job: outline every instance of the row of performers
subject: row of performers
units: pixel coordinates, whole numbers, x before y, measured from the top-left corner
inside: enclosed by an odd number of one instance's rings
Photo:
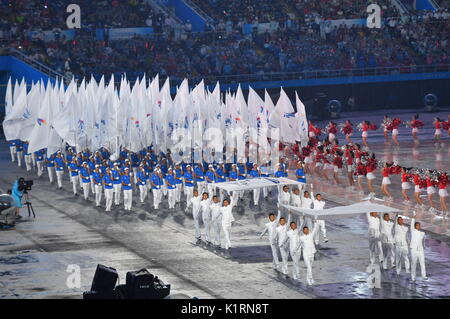
[[[407,127],[411,128],[411,133],[414,140],[417,141],[418,137],[419,129],[425,126],[423,122],[419,120],[419,115],[415,114],[410,121],[402,121],[399,117],[391,118],[389,116],[385,115],[380,127],[382,127],[385,139],[388,140],[389,138],[388,134],[391,133],[393,142],[397,145],[399,145],[398,139],[399,129],[402,124],[403,124]],[[331,142],[335,139],[338,132],[340,130],[348,142],[352,143],[351,137],[354,132],[354,128],[353,123],[349,120],[347,120],[343,123],[337,124],[331,120],[324,129],[315,126],[310,120],[309,125],[309,137],[318,137],[323,133],[327,133],[327,140]],[[434,140],[440,140],[443,130],[448,132],[450,136],[450,114],[447,122],[437,117],[434,120],[432,124],[435,128],[434,135]],[[365,120],[357,125],[357,129],[361,132],[362,142],[364,146],[368,146],[367,139],[369,135],[369,131],[376,131],[379,127],[375,124]]]
[[[380,189],[385,198],[389,201],[393,199],[389,186],[391,183],[390,175],[399,175],[401,180],[401,189],[405,205],[410,203],[410,199],[408,191],[413,183],[414,187],[414,196],[417,206],[424,209],[425,205],[420,196],[422,191],[426,191],[428,199],[428,203],[431,211],[438,212],[435,204],[433,200],[434,194],[438,192],[441,211],[443,213],[448,212],[448,207],[446,203],[446,198],[448,195],[447,188],[450,183],[450,178],[446,172],[433,170],[426,170],[414,167],[403,167],[393,163],[384,162],[376,159],[376,155],[363,150],[359,144],[354,144],[350,143],[343,146],[339,145],[336,138],[331,142],[327,140],[321,142],[314,137],[312,137],[304,148],[294,144],[293,150],[300,161],[304,163],[304,167],[306,174],[312,174],[329,181],[332,177],[337,184],[343,184],[340,178],[341,174],[347,175],[349,187],[353,189],[356,185],[360,193],[364,194],[364,188],[363,181],[366,180],[369,192],[369,196],[375,196],[376,192],[374,186],[374,182],[377,170],[381,171],[382,179]]]

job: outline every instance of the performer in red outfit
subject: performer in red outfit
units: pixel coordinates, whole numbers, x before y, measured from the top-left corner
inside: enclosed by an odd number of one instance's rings
[[[394,144],[399,145],[398,138],[398,129],[402,122],[402,120],[398,118],[394,118],[391,123],[391,126],[389,127],[392,131],[392,139],[394,143]]]
[[[351,138],[350,138],[353,134],[353,127],[352,123],[348,120],[346,120],[344,126],[342,128],[342,132],[345,136],[346,139],[348,143],[352,143]]]
[[[334,180],[335,180],[337,184],[341,184],[340,183],[339,175],[342,170],[343,164],[342,155],[342,151],[340,150],[336,150],[334,154],[333,164],[334,168],[333,173]]]
[[[430,210],[430,212],[435,212],[436,210],[433,200],[433,194],[436,192],[435,187],[438,183],[438,182],[432,179],[430,175],[431,175],[432,171],[430,169],[427,174],[426,180],[427,194],[429,203],[431,207]]]
[[[406,167],[402,167],[401,182],[402,196],[403,194],[404,200],[403,204],[408,204],[410,203],[410,199],[406,191],[410,189],[410,185],[409,181],[412,176],[412,175],[408,173],[408,169]]]
[[[328,134],[328,141],[331,143],[335,140],[336,136],[334,135],[338,132],[336,123],[335,123],[332,121],[330,121],[326,128],[327,128]]]
[[[383,133],[386,141],[388,141],[388,135],[389,129],[388,129],[391,125],[391,120],[389,116],[385,114],[381,125],[383,128]]]
[[[441,211],[447,213],[448,213],[448,207],[446,203],[446,198],[448,195],[447,189],[446,189],[449,184],[450,186],[450,177],[445,173],[441,173],[438,178],[439,197],[440,201]]]
[[[417,114],[413,116],[411,122],[410,120],[409,125],[412,129],[412,136],[415,141],[419,140],[418,139],[417,135],[420,128],[424,126],[424,123],[419,120],[418,121],[419,115]]]
[[[362,183],[363,178],[366,176],[366,166],[361,163],[363,162],[358,162],[360,163],[357,163],[355,174],[357,177],[358,187],[360,191],[361,194],[364,194],[364,189]]]
[[[376,177],[374,173],[377,167],[377,161],[375,158],[375,154],[371,154],[373,155],[367,159],[366,170],[366,175],[368,187],[371,196],[375,196],[375,190],[373,186],[373,181]]]
[[[437,117],[434,120],[433,125],[434,123],[435,129],[434,138],[436,141],[440,141],[441,135],[441,129],[443,121],[439,120],[441,119]]]
[[[372,124],[368,121],[367,122],[366,120],[361,123],[360,122],[359,128],[360,126],[362,131],[362,135],[363,145],[367,147],[368,147],[367,141],[368,133],[369,130],[375,130],[377,129],[376,125]]]
[[[418,174],[414,174],[413,176],[413,180],[415,187],[414,192],[414,196],[417,203],[415,207],[418,208],[424,207],[424,204],[420,196],[422,189],[426,187],[425,181],[421,179],[421,178]]]
[[[345,162],[347,166],[347,175],[350,187],[351,187],[352,190],[354,187],[354,180],[353,176],[354,172],[353,171],[354,155],[350,145],[346,145],[346,149],[344,154],[345,158]]]

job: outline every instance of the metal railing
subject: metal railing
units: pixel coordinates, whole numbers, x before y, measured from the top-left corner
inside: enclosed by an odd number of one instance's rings
[[[437,64],[435,65],[401,66],[393,67],[359,68],[347,69],[325,70],[316,70],[296,72],[277,72],[261,74],[250,74],[228,75],[189,77],[190,84],[194,84],[198,83],[202,80],[207,84],[214,84],[218,81],[222,84],[249,83],[267,81],[267,82],[276,81],[307,80],[333,78],[347,78],[371,76],[379,76],[386,75],[391,76],[403,74],[433,73],[438,72],[450,72],[450,64]],[[185,78],[178,78],[173,76],[169,76],[170,80],[172,86],[180,84]],[[140,77],[144,74],[133,74],[127,73],[127,79],[133,81],[138,77]],[[161,83],[165,81],[167,77],[159,75]],[[100,79],[101,75],[95,75],[95,77]]]
[[[47,75],[52,78],[62,78],[65,76],[64,75],[60,73],[40,62],[30,57],[19,50],[18,50],[14,48],[8,48],[10,49],[6,50],[6,54],[16,57],[30,65],[39,71]]]
[[[189,0],[181,0],[184,2],[194,10],[197,14],[208,22],[214,21],[211,17],[196,4],[193,1]]]
[[[346,69],[320,70],[312,70],[293,72],[280,72],[247,74],[221,75],[190,77],[189,79],[191,84],[198,83],[202,80],[207,84],[214,84],[218,81],[223,84],[244,83],[259,82],[302,80],[306,80],[332,78],[347,78],[373,76],[409,74],[425,73],[450,72],[450,64],[436,64],[432,65],[397,66],[391,67],[356,68]],[[39,62],[16,49],[11,48],[7,52],[16,57],[31,65],[38,70],[54,78],[64,78],[64,75]],[[131,82],[143,76],[145,72],[128,72],[127,77]],[[179,85],[185,78],[178,78],[170,75],[171,85]],[[164,82],[167,76],[160,76],[160,81]],[[94,77],[100,79],[101,74],[94,74]]]

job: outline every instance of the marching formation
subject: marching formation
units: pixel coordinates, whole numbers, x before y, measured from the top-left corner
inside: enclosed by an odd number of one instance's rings
[[[10,148],[11,160],[29,171],[35,170],[40,178],[46,169],[50,183],[61,189],[68,174],[73,194],[89,201],[92,193],[95,205],[109,212],[121,206],[131,212],[134,200],[144,205],[150,199],[155,211],[167,200],[168,209],[182,209],[193,214],[195,240],[228,250],[231,246],[231,227],[234,220],[232,210],[245,196],[244,189],[227,193],[217,185],[221,183],[262,178],[293,178],[298,182],[296,187],[278,186],[278,214],[270,213],[261,237],[267,233],[272,251],[274,268],[287,276],[289,254],[293,262],[293,279],[300,279],[300,260],[302,255],[307,270],[306,279],[308,285],[314,285],[312,269],[319,238],[328,243],[325,221],[306,217],[294,219],[290,212],[283,216],[280,204],[323,211],[326,204],[322,195],[306,188],[306,174],[341,184],[342,175],[346,178],[351,189],[357,188],[364,195],[364,179],[371,198],[375,197],[376,170],[381,170],[382,180],[380,189],[386,200],[393,200],[389,188],[391,175],[401,175],[402,193],[406,204],[411,204],[408,190],[413,182],[416,208],[425,209],[420,193],[426,190],[431,211],[438,213],[432,197],[437,186],[442,214],[448,213],[446,198],[450,179],[446,172],[401,166],[397,163],[378,161],[374,153],[368,151],[368,132],[378,127],[366,120],[358,126],[362,131],[363,147],[352,142],[353,124],[348,120],[340,126],[348,143],[341,147],[336,137],[339,125],[331,121],[326,127],[327,137],[320,141],[321,129],[307,122],[303,104],[296,95],[296,113],[284,90],[275,106],[267,94],[264,101],[250,88],[247,102],[239,88],[235,96],[228,91],[223,101],[218,84],[211,93],[201,83],[190,91],[186,80],[177,90],[176,97],[172,100],[168,79],[160,90],[157,76],[148,87],[145,78],[131,87],[124,77],[117,92],[112,78],[109,84],[83,81],[79,87],[73,82],[65,89],[62,83],[33,84],[29,92],[24,83],[8,84],[4,129]],[[400,274],[402,262],[414,281],[417,261],[421,265],[422,277],[426,278],[423,250],[423,232],[413,219],[408,242],[402,216],[396,216],[394,223],[387,214],[380,220],[375,212],[368,215],[370,260],[374,264],[377,254],[384,269],[394,265]],[[396,118],[391,120],[386,116],[383,123],[386,138],[391,131],[394,144],[398,145],[398,128],[402,121]],[[254,204],[259,205],[262,197],[267,198],[270,190],[264,187],[250,190]],[[289,162],[280,154],[290,148],[296,156],[295,171],[289,175]],[[440,141],[441,129],[449,130],[448,122],[435,119],[435,140]],[[417,140],[418,129],[423,126],[416,115],[408,124],[412,129],[413,138]]]

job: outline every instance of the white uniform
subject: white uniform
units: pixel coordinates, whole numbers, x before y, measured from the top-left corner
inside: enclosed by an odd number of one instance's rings
[[[222,226],[221,209],[220,211],[221,206],[219,202],[215,203],[213,202],[210,207],[211,209],[211,227],[214,231],[213,242],[216,246],[220,246],[221,242],[221,240],[220,235]]]
[[[298,195],[297,195],[293,193],[291,195],[291,205],[297,207],[301,207],[302,202],[300,194]]]
[[[300,240],[300,236],[299,229],[294,230],[291,228],[287,231],[287,235],[289,239],[289,247],[290,253],[293,263],[293,279],[297,280],[299,277],[300,273],[300,269],[299,265],[301,254],[301,249],[299,249]]]
[[[279,247],[282,261],[281,268],[281,272],[286,275],[288,274],[288,265],[289,243],[289,239],[287,235],[288,228],[288,224],[286,223],[283,225],[278,225],[276,228],[276,232],[278,247]]]
[[[415,221],[414,217],[411,221],[411,227],[410,225],[411,233],[410,249],[411,251],[411,279],[414,281],[416,277],[416,269],[417,261],[419,261],[420,266],[421,270],[421,274],[422,278],[426,277],[425,259],[424,254],[424,241],[425,233],[414,228]]]
[[[196,197],[194,196],[187,202],[187,206],[186,209],[187,209],[191,206],[192,206],[192,210],[194,222],[195,230],[195,236],[196,240],[201,238],[200,225],[200,211],[201,205],[200,207],[201,197],[199,196]]]
[[[312,273],[312,267],[314,259],[314,255],[316,251],[314,241],[314,236],[318,230],[318,226],[315,222],[314,229],[308,235],[302,234],[299,238],[299,249],[302,249],[304,261],[307,268],[307,274],[306,279],[308,285],[313,285],[314,281]]]
[[[395,251],[396,271],[398,275],[401,272],[402,260],[404,261],[406,272],[409,272],[410,266],[408,255],[408,245],[407,234],[409,230],[408,226],[403,225],[399,225],[396,220],[394,227],[394,233]]]
[[[302,195],[301,208],[305,208],[310,209],[312,208],[313,201],[311,197],[307,198]],[[306,226],[305,225],[310,229],[314,228],[313,227],[311,218],[305,216],[304,219],[302,226]],[[301,226],[300,228],[302,228]]]
[[[211,231],[211,203],[210,199],[206,199],[208,200],[203,200],[200,202],[202,217],[203,222],[205,229],[205,241],[209,243],[210,241],[211,243],[211,235],[210,237]]]
[[[324,240],[327,241],[326,230],[325,225],[325,221],[323,220],[317,220],[316,219],[315,224],[317,224],[320,229]],[[313,199],[313,203],[314,205],[313,209],[316,210],[323,210],[326,203],[322,200],[318,201],[320,200]],[[319,244],[319,234],[318,230],[315,234],[315,243],[316,245]]]
[[[232,214],[232,205],[227,205],[229,206],[224,206],[220,208],[221,213],[222,217],[222,230],[224,234],[225,240],[225,244],[224,248],[228,250],[231,246],[230,235],[230,229],[233,221],[235,220]]]
[[[278,248],[277,241],[277,232],[276,230],[278,222],[278,219],[274,219],[274,221],[269,221],[269,222],[265,224],[265,228],[263,232],[260,237],[261,237],[267,232],[268,234],[270,247],[271,247],[273,259],[273,266],[276,270],[279,266]]]
[[[378,217],[374,217],[370,216],[370,213],[366,214],[369,226],[368,230],[369,238],[370,261],[373,263],[375,262],[375,254],[377,249],[379,253],[379,258],[380,262],[383,261],[383,252],[381,243],[380,224],[380,220]]]
[[[381,239],[384,259],[383,260],[383,269],[387,269],[388,263],[388,256],[391,260],[391,268],[393,268],[395,264],[395,255],[394,244],[393,231],[394,223],[390,220],[386,222],[383,218],[380,222]]]
[[[289,191],[285,192],[285,191],[281,189],[279,193],[278,200],[279,203],[282,204],[289,205],[290,203],[290,197],[291,195]]]

